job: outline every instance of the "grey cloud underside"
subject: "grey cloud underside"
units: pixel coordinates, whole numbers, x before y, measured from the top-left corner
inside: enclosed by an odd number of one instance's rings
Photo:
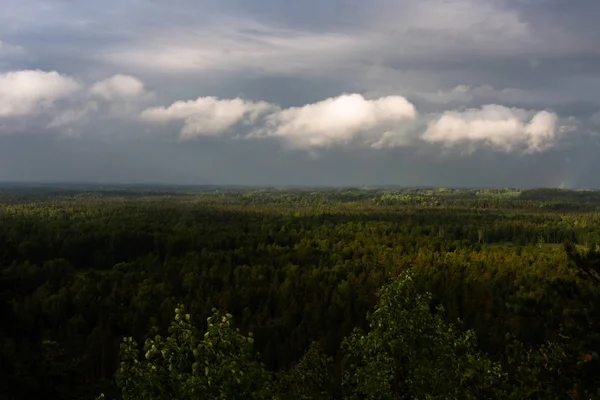
[[[123,140],[117,143],[88,138],[58,143],[43,134],[33,143],[19,136],[0,137],[0,181],[78,181],[134,183],[139,182],[151,183],[279,185],[324,185],[347,186],[380,185],[425,185],[446,186],[531,187],[536,186],[599,187],[595,169],[596,155],[584,142],[566,152],[540,154],[526,158],[487,152],[476,153],[468,157],[441,158],[433,152],[416,152],[412,149],[402,149],[362,152],[358,157],[342,148],[331,149],[325,157],[315,159],[305,152],[295,151],[283,151],[274,143],[241,142],[234,146],[213,140],[187,143],[183,148],[174,143],[158,143]]]
[[[9,0],[0,21],[0,72],[29,70],[56,71],[79,82],[83,87],[70,97],[57,99],[51,113],[0,119],[0,180],[85,180],[202,183],[299,184],[405,184],[509,186],[600,186],[597,138],[600,134],[600,30],[597,23],[600,3],[594,0],[563,1],[559,0],[434,0],[397,2],[389,0],[366,2],[347,0],[293,2],[224,0],[220,2],[181,0],[169,3],[154,1],[71,2],[64,0]],[[182,118],[159,126],[136,119],[145,108],[168,107],[176,102],[210,97],[270,103],[282,110],[316,103],[346,93],[362,94],[367,99],[403,95],[419,112],[411,126],[404,125],[374,148],[375,140],[360,141],[361,132],[351,140],[306,151],[275,135],[252,140],[238,140],[256,128],[241,120],[218,137],[202,137],[184,141],[177,137],[186,123]],[[443,129],[445,142],[421,140],[431,123],[449,111],[465,117],[489,104],[533,112],[523,119],[517,115],[501,134],[520,138],[535,113],[546,110],[558,115],[557,126],[569,126],[549,148],[534,154],[502,149],[471,140],[481,134],[480,123],[468,122],[469,135],[456,136],[453,130]],[[88,92],[93,84],[118,74],[134,76],[144,84],[144,99],[92,97]]]

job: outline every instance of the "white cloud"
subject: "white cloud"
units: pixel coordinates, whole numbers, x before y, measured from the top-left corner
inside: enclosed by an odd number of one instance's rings
[[[396,129],[399,123],[416,118],[416,108],[402,96],[390,96],[372,100],[368,100],[357,94],[343,94],[343,95],[300,107],[294,107],[278,111],[268,116],[266,126],[261,131],[262,136],[271,136],[284,138],[292,145],[296,147],[319,147],[347,143],[360,136],[369,144],[373,144],[379,141],[381,137]]]
[[[0,117],[15,117],[24,116],[30,114],[35,114],[51,107],[55,101],[67,97],[79,89],[80,85],[70,77],[62,75],[55,71],[49,72],[38,70],[23,70],[0,74]]]
[[[178,101],[167,107],[160,107],[148,108],[141,113],[141,119],[147,122],[160,123],[166,123],[172,121],[183,121],[184,125],[180,132],[181,138],[191,138],[197,136],[212,136],[221,134],[241,122],[251,123],[266,112],[273,109],[273,105],[262,101],[256,102],[245,100],[239,98],[231,99],[219,99],[215,97],[200,97],[196,100],[184,101]]]
[[[118,74],[95,83],[90,87],[89,92],[92,96],[101,98],[108,101],[118,99],[126,99],[137,98],[145,94],[145,91],[143,83],[135,77],[127,75]]]
[[[126,75],[116,75],[92,84],[86,91],[80,90],[83,86],[72,78],[54,71],[50,72],[38,70],[24,70],[0,74],[0,118],[4,119],[5,125],[2,131],[22,131],[21,127],[57,129],[73,137],[75,131],[79,131],[95,117],[128,117],[139,114],[139,109],[143,102],[153,97],[144,88],[143,83],[137,78]]]
[[[422,136],[422,139],[428,142],[441,143],[449,147],[461,145],[483,145],[507,152],[521,150],[528,152],[537,152],[545,150],[554,145],[560,134],[570,129],[567,125],[560,125],[556,114],[546,111],[534,112],[516,108],[509,108],[499,105],[486,105],[478,109],[470,109],[462,111],[448,111],[429,123],[427,129]]]
[[[138,118],[141,109],[149,104],[155,97],[154,93],[148,92],[145,87],[143,82],[135,76],[121,74],[117,74],[107,78],[96,82],[90,86],[87,92],[89,97],[99,101],[97,113],[99,116],[112,118],[125,119]]]

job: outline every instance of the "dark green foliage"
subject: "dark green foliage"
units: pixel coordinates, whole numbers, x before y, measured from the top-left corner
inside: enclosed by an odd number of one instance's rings
[[[431,297],[428,293],[421,294],[416,291],[410,274],[405,274],[380,290],[378,306],[369,319],[369,332],[357,330],[345,342],[351,365],[345,375],[344,382],[349,399],[486,399],[503,398],[505,375],[500,365],[491,361],[478,350],[474,331],[460,332],[454,325],[445,323],[442,317],[443,307],[438,307],[433,313],[430,309]]]
[[[573,381],[572,377],[577,375],[576,366],[578,361],[570,360],[569,348],[559,343],[550,343],[542,345],[536,349],[526,349],[522,343],[516,342],[506,347],[510,365],[514,366],[513,376],[514,380],[510,398],[519,399],[523,398],[536,399],[562,399],[579,398],[578,381]]]
[[[567,255],[579,272],[583,279],[589,280],[595,284],[600,286],[600,245],[593,245],[589,248],[583,251],[577,251],[576,247],[570,242],[566,241],[564,244],[565,251]]]
[[[377,289],[410,268],[416,293],[431,293],[430,310],[442,304],[444,315],[434,313],[424,321],[436,327],[439,321],[452,324],[453,334],[437,344],[461,340],[467,331],[477,335],[477,350],[472,338],[462,342],[480,356],[500,364],[507,375],[506,395],[515,398],[545,398],[551,391],[559,398],[589,398],[599,390],[600,306],[597,243],[600,243],[600,200],[598,192],[430,189],[239,190],[234,188],[187,191],[180,188],[114,188],[103,192],[88,188],[1,190],[0,198],[0,398],[38,399],[43,396],[72,399],[91,399],[103,391],[109,399],[117,395],[114,377],[120,365],[119,348],[124,336],[143,344],[148,338],[167,338],[176,304],[185,303],[193,326],[204,332],[213,307],[230,312],[243,335],[254,331],[254,346],[272,379],[276,394],[285,398],[341,397],[341,380],[350,363],[339,346],[357,327],[377,337],[365,315],[378,304]],[[454,357],[453,353],[439,353],[436,363]],[[562,249],[565,239],[574,245]],[[310,345],[318,341],[323,352]]]
[[[332,358],[326,356],[323,352],[318,342],[313,342],[299,361],[290,368],[280,373],[277,377],[277,382],[274,392],[274,397],[280,399],[293,400],[328,399],[334,397],[334,383],[332,380]]]

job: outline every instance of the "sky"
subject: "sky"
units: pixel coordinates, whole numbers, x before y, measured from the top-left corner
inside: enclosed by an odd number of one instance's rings
[[[200,184],[368,186],[372,185],[600,188],[600,62],[600,3],[596,0],[340,0],[291,2],[270,0],[105,0],[0,0],[0,181]]]

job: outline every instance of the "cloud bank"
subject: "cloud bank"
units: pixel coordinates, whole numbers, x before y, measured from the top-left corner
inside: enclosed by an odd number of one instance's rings
[[[0,76],[0,118],[27,118],[46,112],[50,118],[45,127],[58,129],[72,137],[94,118],[101,118],[103,113],[114,116],[114,110],[128,106],[132,117],[137,113],[140,123],[162,126],[165,130],[177,129],[181,141],[203,136],[221,136],[231,134],[249,139],[277,139],[294,148],[325,148],[333,146],[362,145],[378,149],[412,145],[416,141],[440,144],[448,148],[461,146],[470,152],[479,147],[485,147],[504,152],[542,152],[556,145],[569,126],[561,123],[557,113],[544,110],[537,111],[492,104],[464,110],[446,110],[440,113],[419,114],[414,104],[399,94],[370,99],[358,93],[348,93],[300,106],[284,108],[277,104],[240,98],[225,99],[212,96],[199,97],[195,100],[175,101],[171,105],[140,108],[147,93],[143,82],[135,76],[117,74],[88,85],[87,96],[77,95],[85,86],[69,76],[38,70],[11,71]],[[452,94],[463,95],[471,91],[467,86],[453,89]],[[61,109],[56,109],[55,102],[69,97]],[[424,127],[421,131],[415,131],[415,127],[420,125]]]
[[[370,146],[377,149],[410,145],[410,130],[406,122],[420,122],[427,127],[416,136],[423,142],[438,143],[448,147],[464,146],[471,153],[476,147],[485,147],[504,152],[520,152],[525,153],[542,152],[556,145],[560,140],[562,134],[570,130],[569,124],[561,124],[556,113],[544,110],[535,111],[490,104],[477,109],[449,110],[438,115],[431,114],[420,117],[414,105],[401,95],[366,100],[361,94],[344,94],[302,106],[286,108],[265,102],[257,102],[240,99],[220,99],[213,97],[203,97],[189,101],[178,101],[167,107],[152,107],[141,112],[141,120],[148,123],[162,124],[174,121],[181,121],[180,139],[188,139],[198,136],[218,136],[226,133],[240,123],[246,126],[236,129],[238,136],[250,138],[277,138],[294,148],[315,148],[348,145],[354,143]]]

